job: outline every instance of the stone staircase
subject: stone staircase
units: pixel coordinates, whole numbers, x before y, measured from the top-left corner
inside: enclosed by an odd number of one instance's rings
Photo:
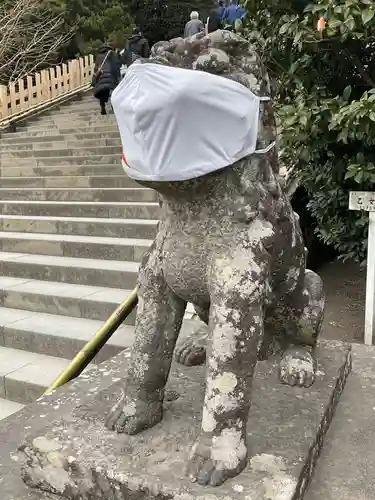
[[[80,349],[93,335],[134,286],[140,259],[156,233],[158,210],[156,195],[152,190],[141,188],[125,175],[120,164],[121,144],[114,115],[100,116],[98,103],[87,94],[80,102],[75,101],[50,111],[18,128],[17,132],[4,134],[0,140],[0,246],[0,418],[4,418],[39,397]],[[133,313],[97,356],[94,362],[102,362],[132,343],[134,315]]]

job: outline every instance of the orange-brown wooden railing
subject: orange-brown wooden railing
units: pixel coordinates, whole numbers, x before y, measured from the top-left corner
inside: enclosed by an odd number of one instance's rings
[[[91,55],[76,59],[25,77],[6,86],[0,84],[0,123],[8,121],[13,117],[21,116],[28,113],[29,110],[36,109],[60,99],[65,95],[73,94],[89,87],[93,73],[94,63],[94,57]]]

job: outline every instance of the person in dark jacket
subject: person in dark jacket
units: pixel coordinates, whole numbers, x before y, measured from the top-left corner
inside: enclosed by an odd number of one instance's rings
[[[221,28],[222,23],[225,11],[224,2],[221,0],[219,0],[217,6],[211,11],[209,16],[207,20],[207,33],[210,33],[215,31]]]
[[[109,99],[110,94],[115,88],[121,79],[120,70],[121,64],[120,59],[116,52],[108,45],[104,45],[99,50],[95,62],[94,74],[92,80],[92,85],[94,89],[94,96],[100,101],[101,113],[102,115],[106,115],[106,105]]]
[[[136,59],[141,58],[148,58],[150,52],[148,40],[144,37],[139,27],[133,28],[133,35],[129,38],[127,50],[125,51],[124,58],[124,63],[129,67]]]

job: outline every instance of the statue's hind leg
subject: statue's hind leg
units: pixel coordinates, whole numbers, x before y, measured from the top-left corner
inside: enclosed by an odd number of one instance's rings
[[[307,269],[305,272],[303,288],[290,296],[288,301],[283,306],[286,316],[288,316],[286,336],[282,339],[286,342],[284,353],[280,365],[280,378],[283,383],[294,386],[294,385],[308,387],[312,385],[315,379],[316,373],[316,362],[314,356],[314,351],[321,328],[323,319],[325,299],[322,280],[317,274]]]
[[[188,335],[182,335],[178,340],[175,351],[175,357],[178,363],[187,366],[194,366],[203,364],[206,359],[206,352],[207,340],[209,333],[208,327],[209,315],[209,307],[204,308],[194,305],[195,313],[192,319],[194,319],[195,327]]]
[[[195,321],[197,324],[193,332],[189,332],[189,335],[185,336],[178,341],[175,351],[175,357],[178,363],[187,366],[193,366],[202,365],[206,359],[206,352],[207,340],[209,332],[208,327],[205,323],[199,321]]]

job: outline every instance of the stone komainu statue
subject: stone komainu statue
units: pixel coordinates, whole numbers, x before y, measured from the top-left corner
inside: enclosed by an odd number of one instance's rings
[[[252,379],[257,360],[266,356],[275,345],[281,349],[280,378],[283,383],[309,387],[315,380],[314,347],[321,327],[324,305],[323,287],[319,276],[305,268],[306,255],[298,219],[278,181],[278,163],[276,147],[263,154],[253,154],[221,170],[190,180],[174,182],[141,182],[160,193],[162,210],[157,236],[141,265],[139,273],[139,301],[133,350],[123,397],[111,411],[106,425],[115,431],[134,434],[155,425],[162,419],[164,392],[174,352],[180,362],[190,364],[201,361],[207,343],[206,391],[200,434],[192,450],[189,465],[191,478],[202,485],[218,485],[240,473],[247,464],[246,428],[251,400]],[[237,81],[258,96],[270,96],[270,87],[268,77],[256,54],[251,51],[248,42],[235,33],[218,31],[210,34],[158,43],[152,49],[151,62],[209,72]],[[208,326],[204,340],[199,332],[176,346],[187,303],[193,303],[199,316]],[[269,101],[261,103],[257,150],[266,148],[277,138],[272,106]]]

